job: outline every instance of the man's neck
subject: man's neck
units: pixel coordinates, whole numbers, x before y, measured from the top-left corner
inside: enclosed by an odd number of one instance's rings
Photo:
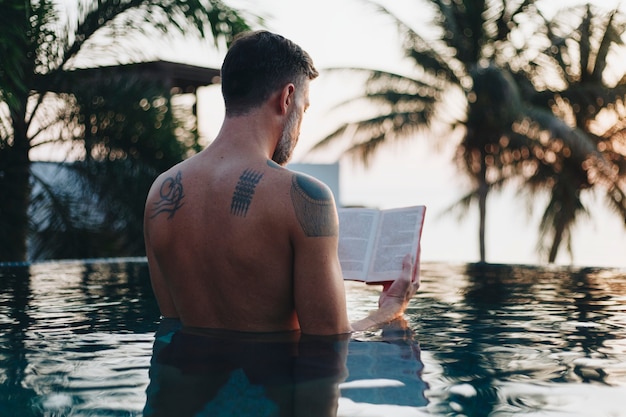
[[[267,159],[271,159],[281,134],[280,126],[271,117],[266,115],[259,109],[242,116],[230,117],[226,117],[218,134],[212,145],[216,149],[224,147],[224,149],[237,149],[237,152],[245,153],[247,155],[257,155],[262,156]]]

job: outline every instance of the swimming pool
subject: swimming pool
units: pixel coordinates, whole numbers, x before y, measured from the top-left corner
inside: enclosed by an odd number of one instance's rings
[[[382,331],[361,334],[347,344],[346,374],[340,375],[338,416],[522,416],[615,417],[626,415],[626,271],[613,269],[424,263],[422,267],[423,286],[405,313],[406,329],[401,322]],[[158,310],[152,296],[144,259],[125,259],[108,261],[39,263],[28,266],[0,267],[0,416],[140,416],[145,407],[154,338],[158,323]],[[376,304],[378,290],[358,283],[347,283],[350,317],[359,318]],[[259,416],[266,402],[254,405]],[[246,377],[233,373],[231,379]]]

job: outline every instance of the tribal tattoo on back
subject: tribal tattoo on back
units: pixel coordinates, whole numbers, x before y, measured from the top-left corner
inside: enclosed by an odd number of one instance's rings
[[[334,236],[338,235],[338,226],[336,219],[332,194],[329,189],[305,175],[295,174],[292,179],[292,184],[290,192],[292,203],[294,207],[297,218],[306,236],[313,237]]]
[[[162,213],[168,213],[168,219],[172,218],[178,209],[180,209],[183,205],[184,192],[182,182],[182,174],[179,170],[175,177],[167,177],[161,185],[159,192],[160,196],[160,200],[154,203],[153,204],[151,219]]]
[[[249,169],[247,169],[241,174],[232,196],[230,212],[236,216],[245,217],[249,208],[257,185],[263,176],[260,172]]]

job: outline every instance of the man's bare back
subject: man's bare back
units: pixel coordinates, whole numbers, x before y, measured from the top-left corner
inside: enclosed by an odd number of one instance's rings
[[[163,316],[181,319],[183,326],[255,332],[300,331],[311,334],[341,334],[389,320],[401,314],[420,282],[411,279],[412,264],[409,258],[405,260],[402,276],[381,296],[379,309],[351,327],[347,317],[344,286],[337,253],[338,237],[338,219],[333,195],[326,185],[308,176],[292,172],[283,167],[290,157],[298,138],[303,115],[309,104],[309,82],[318,75],[307,54],[288,40],[267,32],[256,32],[239,39],[231,47],[222,67],[222,86],[226,107],[226,116],[220,131],[213,143],[203,151],[162,174],[154,183],[147,197],[144,222],[146,249],[153,288]],[[268,60],[267,53],[276,55],[275,60]]]
[[[296,216],[293,204],[300,204],[304,210],[319,210],[315,205],[333,205],[332,196],[323,185],[310,178],[292,173],[269,160],[239,160],[217,156],[210,149],[180,164],[162,175],[156,182],[149,196],[146,208],[146,228],[152,251],[148,256],[155,258],[159,271],[152,271],[153,283],[164,316],[178,317],[188,326],[254,331],[273,331],[296,330],[300,327],[295,312],[293,271],[294,265],[293,240],[304,239],[304,231]],[[314,217],[309,217],[311,229],[322,227],[318,234],[331,233],[337,228],[336,218],[328,219],[329,225],[313,225]],[[322,272],[323,265],[312,266],[316,272]],[[316,286],[307,291],[318,291]]]

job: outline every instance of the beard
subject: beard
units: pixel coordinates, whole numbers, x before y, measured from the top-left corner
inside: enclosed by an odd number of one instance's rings
[[[288,162],[291,157],[296,144],[298,140],[298,134],[294,135],[295,128],[298,123],[298,118],[297,113],[294,109],[289,116],[282,131],[281,137],[275,149],[272,160],[283,167]]]

